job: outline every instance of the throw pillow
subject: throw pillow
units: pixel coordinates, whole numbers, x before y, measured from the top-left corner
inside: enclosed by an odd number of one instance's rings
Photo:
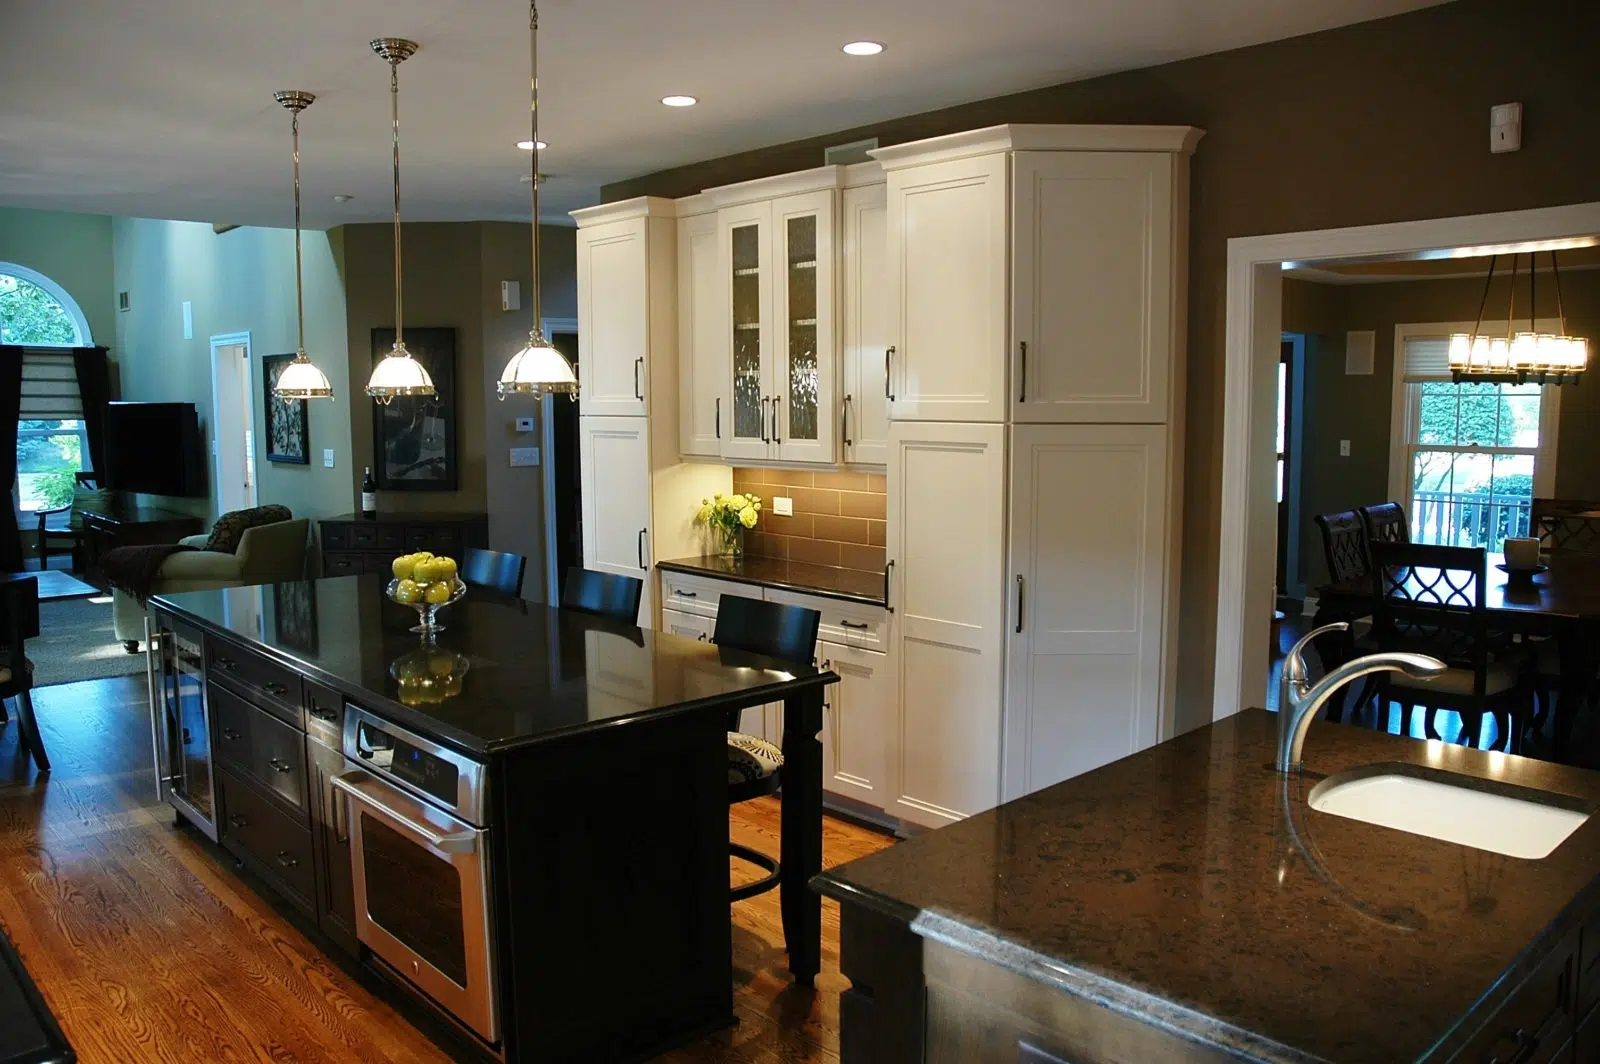
[[[269,504],[264,506],[230,512],[221,516],[215,524],[203,549],[209,551],[234,554],[245,531],[253,527],[292,520],[292,513],[287,507],[277,504]]]

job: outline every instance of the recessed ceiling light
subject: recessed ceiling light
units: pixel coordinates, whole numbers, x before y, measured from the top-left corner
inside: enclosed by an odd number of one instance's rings
[[[687,107],[694,106],[698,101],[696,97],[687,95],[669,95],[662,97],[661,102],[665,105],[671,107]]]
[[[516,143],[516,147],[522,150],[529,151],[533,150],[535,146],[535,142],[528,140],[521,140]],[[542,151],[548,148],[547,142],[541,141],[537,141],[537,148]]]
[[[353,196],[349,194],[335,194],[332,198],[335,203],[345,203],[353,199]]]
[[[869,56],[876,55],[884,51],[885,47],[882,43],[871,41],[856,41],[845,44],[841,49],[847,54],[854,56]]]

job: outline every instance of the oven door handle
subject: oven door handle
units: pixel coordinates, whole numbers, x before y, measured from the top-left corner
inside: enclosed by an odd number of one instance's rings
[[[473,829],[447,834],[440,833],[429,825],[385,803],[371,792],[381,785],[374,786],[373,778],[366,773],[358,771],[332,777],[329,781],[335,789],[342,791],[355,800],[382,814],[435,849],[448,854],[471,854],[476,850],[478,831]]]

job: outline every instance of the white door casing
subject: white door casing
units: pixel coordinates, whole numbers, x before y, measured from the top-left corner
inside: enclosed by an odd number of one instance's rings
[[[257,470],[255,456],[255,427],[254,378],[250,332],[213,335],[209,340],[212,375],[212,413],[210,429],[213,458],[213,494],[219,514],[257,506]]]

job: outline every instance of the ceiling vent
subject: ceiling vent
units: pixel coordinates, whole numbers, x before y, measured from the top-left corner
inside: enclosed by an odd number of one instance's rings
[[[830,147],[825,150],[824,165],[847,165],[871,161],[870,150],[879,147],[878,138],[875,137]]]

